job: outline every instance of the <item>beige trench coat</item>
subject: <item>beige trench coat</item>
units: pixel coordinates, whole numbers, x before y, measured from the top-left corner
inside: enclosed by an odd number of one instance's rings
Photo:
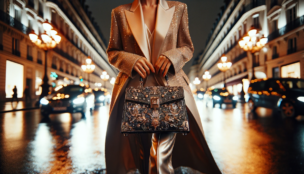
[[[190,123],[190,132],[187,136],[177,135],[175,146],[173,152],[173,157],[172,161],[174,168],[181,166],[187,166],[204,173],[221,173],[216,164],[209,149],[203,134],[203,130],[201,120],[192,94],[189,85],[189,80],[182,68],[193,56],[194,47],[189,33],[187,4],[176,1],[159,0],[152,49],[151,58],[150,56],[147,43],[145,39],[145,27],[142,10],[139,6],[140,0],[134,0],[133,3],[121,5],[113,9],[111,13],[111,28],[109,44],[107,50],[109,62],[120,71],[116,79],[112,94],[112,98],[110,108],[110,115],[106,138],[106,167],[108,173],[126,173],[131,170],[137,169],[141,170],[140,162],[143,158],[141,152],[133,152],[137,150],[133,146],[134,142],[146,143],[151,144],[151,139],[138,141],[138,137],[131,135],[127,138],[122,136],[120,132],[121,116],[118,111],[122,110],[121,105],[125,89],[128,83],[133,80],[136,73],[133,68],[137,60],[143,57],[149,58],[151,60],[156,60],[161,55],[165,56],[173,63],[168,72],[169,86],[183,86],[185,93],[185,97]],[[158,77],[156,80],[161,85],[165,84],[165,78]]]

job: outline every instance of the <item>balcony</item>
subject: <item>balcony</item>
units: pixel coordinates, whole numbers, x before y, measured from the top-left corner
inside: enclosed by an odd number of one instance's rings
[[[29,29],[25,26],[19,21],[12,17],[8,14],[4,12],[1,9],[0,12],[0,21],[1,21],[11,26],[25,34],[28,34],[30,31],[30,29]]]
[[[247,52],[244,52],[240,54],[240,55],[236,57],[232,60],[232,64],[233,64],[239,61],[240,60],[241,60],[246,57],[247,57]]]
[[[17,56],[20,57],[20,51],[16,50],[12,50],[12,54]]]
[[[42,60],[41,59],[37,59],[37,63],[42,65]]]
[[[272,55],[272,59],[275,59],[279,57],[279,55],[280,54],[276,53]]]
[[[27,60],[33,61],[33,57],[29,55],[27,55]]]
[[[286,34],[291,31],[303,25],[304,25],[304,15],[287,24],[283,27],[279,29],[276,30],[270,34],[269,34],[268,38],[268,42],[269,42],[281,36]]]

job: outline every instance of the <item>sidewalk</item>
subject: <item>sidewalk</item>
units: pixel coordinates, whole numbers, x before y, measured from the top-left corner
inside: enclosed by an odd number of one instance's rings
[[[17,107],[16,104],[18,103],[14,102],[12,106],[12,104],[11,102],[0,102],[0,113],[11,112],[16,111],[29,110],[33,109],[37,109],[40,107],[35,106],[36,100],[34,100],[30,102],[20,101],[19,100]],[[14,108],[13,106],[14,105]]]

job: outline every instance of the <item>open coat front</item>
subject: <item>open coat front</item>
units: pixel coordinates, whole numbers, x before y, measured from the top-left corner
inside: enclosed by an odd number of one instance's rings
[[[122,117],[121,113],[125,92],[124,92],[129,83],[139,83],[138,79],[134,78],[136,73],[133,68],[137,60],[144,57],[155,61],[161,55],[166,56],[173,63],[168,73],[169,83],[170,86],[183,86],[184,90],[190,125],[190,133],[186,136],[179,134],[177,135],[172,157],[172,161],[174,168],[182,166],[186,166],[204,173],[216,174],[221,173],[216,164],[209,149],[203,134],[203,128],[197,108],[189,86],[189,79],[181,68],[192,58],[194,49],[189,32],[187,4],[176,1],[159,0],[151,55],[150,56],[147,43],[145,40],[145,33],[143,13],[141,7],[140,0],[134,0],[133,3],[121,5],[113,9],[111,13],[111,29],[109,45],[107,51],[109,62],[120,71],[117,77],[112,94],[112,101],[110,107],[110,116],[108,124],[105,149],[106,157],[106,165],[107,173],[126,173],[130,171],[138,169],[141,173],[147,173],[146,165],[149,154],[149,149],[145,151],[140,151],[137,147],[146,144],[151,144],[151,134],[141,135],[131,134],[125,138],[120,132],[121,119]],[[155,76],[156,81],[160,85],[165,85],[165,79],[160,77]]]

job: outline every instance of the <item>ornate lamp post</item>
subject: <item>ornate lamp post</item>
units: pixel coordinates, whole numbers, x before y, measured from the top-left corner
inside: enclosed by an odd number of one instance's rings
[[[232,65],[233,64],[229,61],[228,61],[226,56],[224,55],[226,54],[223,54],[220,60],[217,65],[220,71],[222,71],[224,75],[224,86],[226,89],[226,82],[225,73]]]
[[[256,79],[254,69],[255,65],[254,64],[254,53],[260,51],[266,44],[268,40],[268,39],[259,33],[258,34],[258,30],[253,26],[251,26],[251,27],[247,34],[242,37],[239,41],[239,45],[243,50],[252,54],[252,80],[255,79]]]
[[[106,71],[103,71],[101,76],[100,77],[104,82],[104,87],[106,90],[106,81],[110,78]]]
[[[45,96],[49,95],[48,94],[50,85],[48,83],[47,66],[47,51],[52,49],[56,47],[60,42],[61,40],[61,36],[59,36],[57,30],[46,20],[42,25],[45,32],[39,35],[39,36],[32,30],[29,34],[30,39],[36,46],[45,51],[45,64],[43,82],[41,86],[42,88],[42,92],[39,98],[39,100]]]
[[[82,68],[84,72],[88,73],[88,83],[90,87],[90,79],[89,81],[90,77],[90,74],[94,72],[95,68],[95,66],[92,62],[92,60],[89,55],[88,58],[86,59],[86,63],[87,64],[81,65],[81,69]]]
[[[208,88],[208,82],[211,78],[211,76],[208,70],[207,69],[202,77],[204,80],[205,82],[206,80],[206,92]]]

